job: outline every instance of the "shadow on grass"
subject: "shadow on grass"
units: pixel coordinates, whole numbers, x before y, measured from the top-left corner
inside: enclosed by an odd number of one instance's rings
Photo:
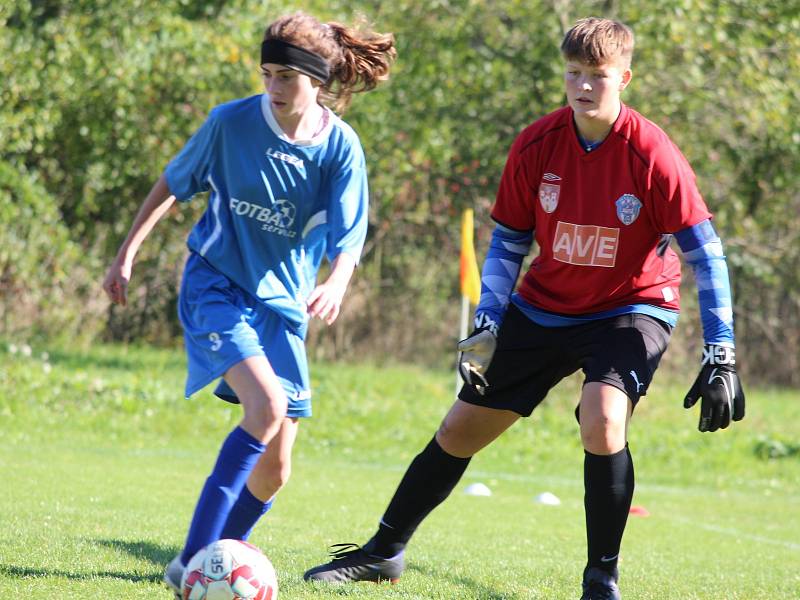
[[[408,565],[406,570],[414,571],[431,579],[449,581],[450,583],[463,586],[471,590],[469,597],[478,600],[521,600],[523,597],[513,593],[502,593],[477,582],[473,579],[468,577],[454,575],[443,570],[426,568],[416,565]]]
[[[0,574],[11,577],[22,578],[48,578],[53,577],[74,580],[87,580],[100,578],[104,578],[124,580],[136,583],[148,582],[149,583],[159,583],[162,579],[162,575],[160,572],[152,574],[138,574],[125,572],[107,571],[97,571],[85,572],[65,571],[54,569],[39,569],[12,565],[0,564]]]
[[[163,546],[149,542],[141,541],[134,541],[101,539],[94,541],[98,544],[116,550],[124,552],[135,558],[147,560],[158,566],[163,567],[181,550],[174,546]]]
[[[136,558],[145,560],[150,562],[155,570],[150,573],[141,573],[117,571],[72,571],[24,567],[16,565],[0,563],[0,575],[19,578],[39,578],[54,577],[75,580],[84,580],[102,578],[125,580],[134,583],[160,583],[163,576],[163,569],[180,549],[173,546],[162,546],[148,542],[142,542],[119,540],[96,540],[96,544],[124,552]]]

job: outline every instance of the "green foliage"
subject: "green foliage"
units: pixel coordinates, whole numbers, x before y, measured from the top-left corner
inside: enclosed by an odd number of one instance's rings
[[[320,358],[369,355],[443,363],[451,360],[458,319],[457,262],[460,211],[467,206],[476,208],[476,247],[482,256],[492,227],[489,212],[508,147],[522,127],[564,103],[559,45],[562,34],[577,18],[590,14],[614,15],[632,25],[637,37],[633,80],[624,100],[665,129],[689,158],[723,239],[731,267],[741,363],[748,377],[798,385],[800,379],[800,294],[800,194],[800,130],[795,113],[800,101],[800,2],[673,0],[666,2],[459,0],[364,2],[306,0],[301,7],[323,19],[352,23],[360,12],[380,31],[395,32],[399,55],[389,83],[368,94],[357,95],[345,118],[359,131],[368,159],[372,196],[369,237],[359,272],[339,323],[331,329],[313,327],[311,350]],[[143,246],[132,281],[130,306],[96,319],[100,280],[152,182],[216,103],[260,92],[256,53],[263,29],[274,17],[299,7],[288,2],[155,0],[12,0],[0,5],[0,161],[41,186],[73,245],[92,266],[81,271],[81,294],[76,300],[72,329],[92,330],[88,323],[105,323],[106,338],[171,342],[180,332],[173,309],[187,231],[205,206],[203,197],[175,209]],[[690,284],[684,294],[689,310],[677,335],[695,338],[688,355],[696,354],[697,330]],[[0,307],[8,315],[18,306],[14,294],[0,296]],[[686,352],[672,351],[676,364],[689,364]],[[34,262],[40,246],[27,250]]]
[[[75,338],[96,335],[98,327],[89,322],[82,328],[77,327],[74,314],[97,315],[98,305],[83,305],[83,300],[88,294],[87,285],[91,280],[92,263],[81,255],[80,248],[70,237],[69,232],[60,219],[56,200],[29,174],[0,160],[0,272],[0,323],[6,335],[23,334],[27,337],[39,335],[58,335]]]
[[[758,441],[754,449],[755,453],[758,457],[766,460],[784,458],[795,456],[800,456],[800,445],[793,441],[789,441],[771,438],[763,435]]]

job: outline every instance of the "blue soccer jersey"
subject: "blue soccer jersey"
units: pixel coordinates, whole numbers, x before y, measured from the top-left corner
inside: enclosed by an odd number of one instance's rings
[[[199,192],[210,191],[208,207],[189,235],[188,246],[216,269],[280,315],[302,336],[307,326],[306,298],[314,288],[317,270],[325,253],[331,261],[343,251],[359,259],[367,229],[368,188],[364,155],[357,134],[329,110],[326,127],[310,141],[289,141],[272,115],[268,96],[264,94],[230,102],[214,108],[205,122],[166,168],[165,175],[170,191],[180,201],[187,201]]]

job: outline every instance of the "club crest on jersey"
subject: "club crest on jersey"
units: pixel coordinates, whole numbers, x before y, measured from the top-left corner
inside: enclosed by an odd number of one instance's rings
[[[635,196],[631,194],[624,194],[615,202],[617,215],[620,221],[625,225],[631,225],[639,216],[642,205],[641,201]]]
[[[539,198],[541,206],[546,213],[550,213],[554,212],[557,206],[560,192],[560,185],[545,183],[540,183],[539,192]]]

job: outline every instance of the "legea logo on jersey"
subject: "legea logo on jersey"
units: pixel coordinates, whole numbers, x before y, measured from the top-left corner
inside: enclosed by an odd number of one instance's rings
[[[555,184],[547,183],[540,183],[539,192],[539,198],[541,206],[546,213],[552,213],[557,208],[560,191],[560,186]]]
[[[296,236],[296,231],[291,229],[296,217],[296,207],[287,199],[276,199],[270,208],[254,203],[230,198],[230,209],[233,214],[243,217],[253,219],[261,223],[261,229],[267,232],[292,238]]]
[[[616,211],[619,220],[625,225],[631,225],[639,216],[642,205],[641,201],[635,196],[631,194],[625,194],[615,201]]]
[[[554,258],[558,261],[575,265],[586,266],[614,267],[619,241],[619,229],[589,225],[580,225],[558,221],[552,248]]]
[[[299,169],[304,169],[304,164],[302,160],[296,156],[277,151],[270,148],[264,153],[269,157],[291,164]]]

